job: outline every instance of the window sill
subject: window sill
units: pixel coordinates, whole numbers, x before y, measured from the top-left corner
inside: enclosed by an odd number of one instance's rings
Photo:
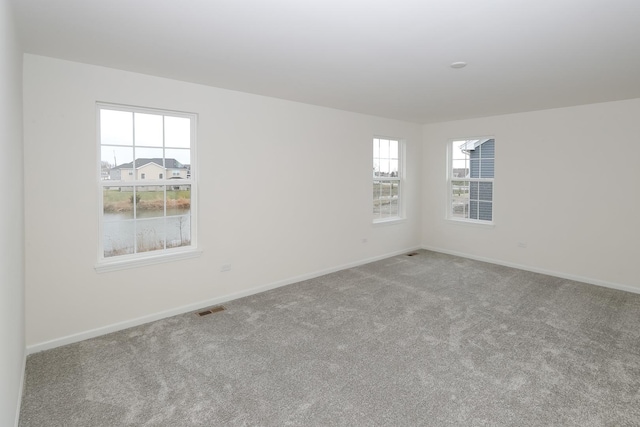
[[[373,223],[374,226],[385,226],[398,224],[406,222],[406,218],[396,217],[397,218],[393,218],[378,220],[374,220]]]
[[[481,221],[470,220],[451,218],[445,218],[445,221],[449,223],[458,225],[490,229],[495,228],[495,222]]]
[[[193,249],[189,249],[168,253],[139,256],[127,259],[109,260],[100,262],[95,265],[95,269],[97,273],[102,273],[157,264],[174,261],[199,257],[202,253],[202,250]]]

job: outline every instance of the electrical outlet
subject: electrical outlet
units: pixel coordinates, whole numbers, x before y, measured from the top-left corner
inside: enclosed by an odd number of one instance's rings
[[[220,269],[221,272],[227,272],[231,270],[231,265],[230,263],[228,264],[223,264]]]
[[[517,243],[517,246],[520,248],[527,248],[527,242],[525,242],[521,241]]]

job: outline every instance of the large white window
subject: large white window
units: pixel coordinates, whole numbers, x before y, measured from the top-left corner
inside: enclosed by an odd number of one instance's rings
[[[495,139],[490,137],[451,141],[449,148],[448,183],[449,204],[448,218],[483,223],[493,223],[494,174],[495,162]]]
[[[196,116],[192,114],[106,104],[99,103],[97,107],[98,137],[100,156],[99,166],[100,238],[98,266],[162,258],[194,251],[196,242],[196,183],[194,179],[196,123]]]
[[[378,222],[392,220],[401,218],[402,211],[401,196],[402,170],[401,155],[402,149],[401,142],[395,139],[379,138],[373,138],[373,214],[374,222]]]

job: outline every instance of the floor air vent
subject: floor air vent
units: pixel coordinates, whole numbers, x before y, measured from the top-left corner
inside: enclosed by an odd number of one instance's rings
[[[226,310],[224,306],[216,306],[218,307],[213,307],[197,313],[197,315],[201,317],[204,316],[214,313]]]

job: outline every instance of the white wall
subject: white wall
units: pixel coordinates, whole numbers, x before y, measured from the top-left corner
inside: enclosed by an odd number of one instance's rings
[[[420,165],[422,157],[422,126],[415,124],[362,115],[105,68],[25,54],[24,73],[26,224],[26,302],[27,306],[26,343],[33,350],[88,336],[85,332],[147,316],[226,297],[256,288],[416,247],[420,245]],[[95,101],[102,101],[199,113],[198,146],[199,162],[199,245],[204,251],[200,258],[101,274],[96,274],[98,219],[97,210]],[[371,221],[371,141],[374,134],[407,139],[407,221],[398,225],[373,227]],[[232,263],[232,271],[220,273],[221,264]],[[59,171],[72,169],[74,178],[70,180]]]
[[[640,257],[640,227],[638,220],[640,209],[640,99],[435,124],[424,126],[423,247],[476,257],[594,283],[640,292],[640,279],[636,263]],[[495,228],[484,228],[461,225],[444,219],[446,208],[446,143],[451,139],[494,134],[496,138]],[[518,242],[526,242],[527,248],[518,248]]]
[[[23,159],[22,136],[22,52],[18,43],[13,22],[12,10],[7,0],[0,0],[0,182],[2,182],[2,209],[0,209],[0,426],[10,426],[16,424],[18,413],[25,357],[24,324],[24,268],[23,221]]]

